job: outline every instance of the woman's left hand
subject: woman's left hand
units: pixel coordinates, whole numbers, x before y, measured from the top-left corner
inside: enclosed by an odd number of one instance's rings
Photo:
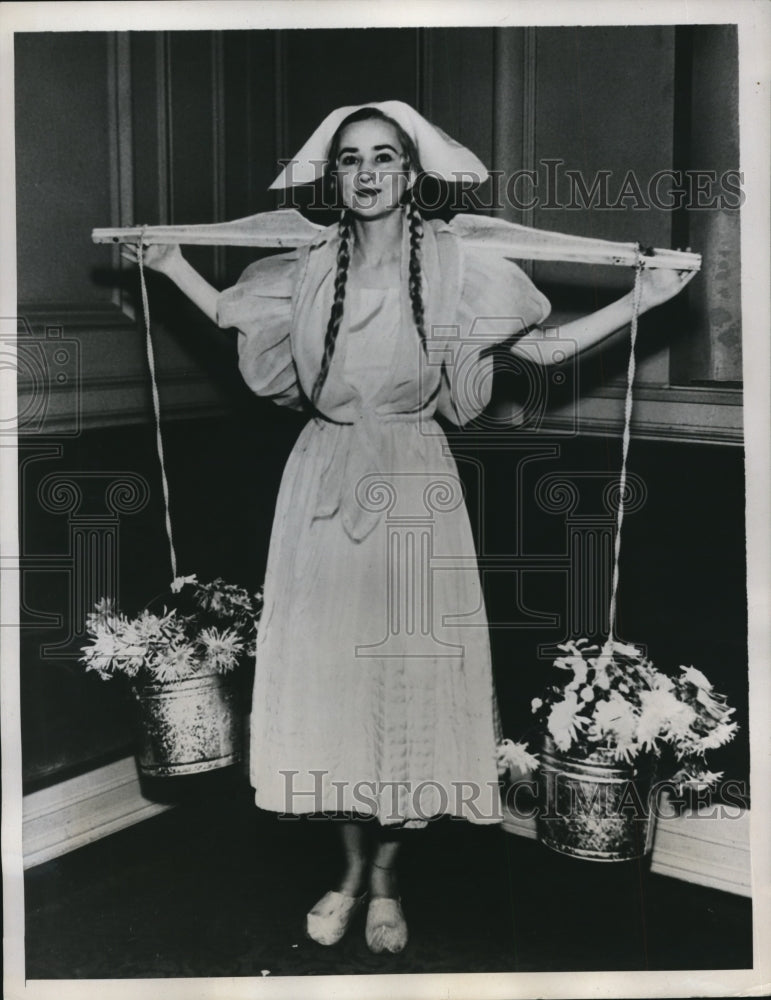
[[[641,311],[646,311],[667,301],[679,293],[698,272],[692,270],[680,271],[667,268],[644,269],[641,275],[640,302]]]

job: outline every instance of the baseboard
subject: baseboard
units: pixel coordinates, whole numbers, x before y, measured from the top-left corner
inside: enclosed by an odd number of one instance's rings
[[[29,868],[69,852],[169,809],[171,804],[154,802],[142,795],[134,758],[128,757],[112,764],[25,796],[23,803],[23,845],[24,867]],[[652,872],[744,896],[751,896],[751,873],[749,839],[750,812],[736,808],[734,815],[714,816],[696,813],[679,816],[663,815],[657,822],[651,864]],[[536,839],[535,817],[515,811],[509,800],[504,806],[503,828],[507,833]]]
[[[737,816],[716,816],[696,813],[677,817],[659,818],[654,843],[651,870],[656,873],[670,876],[706,886],[751,897],[750,810],[737,810]]]
[[[23,798],[22,827],[24,868],[29,868],[67,853],[167,810],[172,805],[150,801],[142,795],[134,757],[128,757],[114,763],[27,795]]]
[[[717,816],[696,812],[680,816],[666,815],[671,811],[663,807],[661,817],[657,820],[651,862],[651,871],[707,887],[751,897],[750,830],[750,810],[734,809],[735,815]],[[510,834],[536,839],[536,825],[534,816],[516,812],[508,802],[504,807],[503,828]]]
[[[160,803],[146,798],[142,793],[135,758],[131,756],[25,796],[23,800],[22,827],[24,869],[30,868],[74,850],[173,808],[174,803]],[[244,746],[248,746],[251,715],[246,713],[243,720]],[[248,779],[248,759],[245,753],[240,767],[244,777]]]

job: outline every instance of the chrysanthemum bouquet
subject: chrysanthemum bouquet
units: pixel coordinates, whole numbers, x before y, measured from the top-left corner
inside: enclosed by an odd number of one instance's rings
[[[204,585],[193,576],[175,578],[167,601],[158,613],[146,608],[130,619],[105,599],[97,604],[94,612],[88,615],[86,625],[91,644],[83,647],[81,660],[88,671],[95,671],[103,680],[124,675],[136,684],[182,680],[208,673],[230,673],[240,664],[254,656],[258,624],[262,607],[262,593],[251,594],[245,589],[218,579]]]
[[[724,696],[716,692],[704,674],[693,666],[681,667],[679,676],[672,677],[656,668],[636,647],[609,639],[602,648],[581,639],[558,647],[565,654],[556,658],[553,666],[565,674],[564,680],[549,685],[543,697],[531,701],[535,720],[557,749],[574,757],[585,758],[600,748],[617,761],[632,763],[645,754],[658,758],[667,747],[679,768],[672,779],[679,786],[710,786],[723,776],[707,770],[705,753],[732,741],[738,727],[730,718],[735,709],[728,707]],[[499,749],[499,768],[534,769],[538,762],[524,745],[505,741]]]

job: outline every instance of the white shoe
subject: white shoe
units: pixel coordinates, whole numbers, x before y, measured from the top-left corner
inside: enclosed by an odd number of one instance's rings
[[[386,951],[393,953],[401,952],[406,945],[408,938],[408,931],[401,905],[400,900],[389,897],[373,897],[370,902],[367,915],[365,935],[366,943],[372,952],[379,953]]]
[[[344,935],[355,913],[367,896],[366,892],[356,898],[336,891],[328,891],[306,915],[306,932],[309,937],[320,944],[328,946],[336,944]]]

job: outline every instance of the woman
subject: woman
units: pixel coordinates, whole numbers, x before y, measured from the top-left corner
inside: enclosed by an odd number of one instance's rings
[[[187,264],[177,247],[147,247],[144,263],[168,275],[214,322],[239,329],[239,368],[253,391],[311,414],[287,462],[277,502],[264,588],[265,602],[259,634],[252,715],[251,778],[258,806],[283,813],[325,813],[339,818],[345,865],[339,882],[308,912],[307,934],[324,945],[340,940],[358,906],[369,896],[365,939],[373,951],[399,952],[408,938],[394,869],[403,830],[445,813],[477,822],[500,822],[496,745],[500,738],[483,602],[469,523],[456,470],[435,413],[461,425],[479,414],[490,399],[490,325],[476,321],[494,316],[495,340],[532,359],[527,346],[548,314],[549,304],[519,268],[497,252],[465,246],[449,224],[423,221],[412,196],[416,179],[424,169],[447,179],[488,175],[475,156],[399,101],[333,111],[272,186],[276,189],[315,180],[321,170],[342,207],[341,219],[305,248],[252,263],[235,286],[219,294]],[[632,319],[632,294],[561,329],[562,344],[581,350],[596,345]],[[690,275],[648,270],[642,276],[641,311],[665,301],[682,289]]]

